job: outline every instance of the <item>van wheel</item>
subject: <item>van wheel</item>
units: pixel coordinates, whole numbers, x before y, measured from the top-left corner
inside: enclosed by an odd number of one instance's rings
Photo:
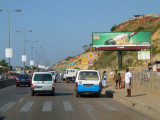
[[[32,90],[31,95],[34,96],[34,92]]]
[[[76,91],[76,97],[80,97],[80,96]]]
[[[96,94],[96,97],[100,97],[100,94]]]
[[[17,85],[16,83],[16,87],[19,87],[18,83]]]
[[[67,80],[67,83],[69,83],[69,80]]]
[[[53,90],[52,95],[53,97],[55,94]]]

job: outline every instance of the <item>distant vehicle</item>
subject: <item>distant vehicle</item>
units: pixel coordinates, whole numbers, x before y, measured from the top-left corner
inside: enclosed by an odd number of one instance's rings
[[[32,79],[31,90],[31,95],[34,96],[34,94],[39,93],[52,93],[50,94],[54,95],[55,86],[54,81],[54,79],[51,72],[35,72],[33,75]]]
[[[81,70],[79,71],[78,71],[75,82],[75,89],[76,97],[80,97],[79,96],[84,94],[85,96],[85,94],[88,95],[94,95],[98,97],[100,96],[102,89],[102,84],[101,77],[99,72],[95,70]]]
[[[63,81],[66,81],[66,71],[64,71],[62,75],[63,79]]]
[[[31,86],[31,80],[30,82],[31,79],[29,75],[27,74],[20,74],[22,75],[18,75],[18,77],[16,79],[16,87],[20,86],[21,85],[26,85]]]
[[[8,74],[7,78],[10,79],[15,79],[19,76],[18,75],[17,73],[10,73],[10,77]]]
[[[78,69],[67,69],[66,72],[66,80],[68,84],[70,81],[75,81],[77,72],[78,72]]]
[[[48,71],[53,74],[51,75],[55,78],[54,79],[56,83],[57,79],[56,71]]]

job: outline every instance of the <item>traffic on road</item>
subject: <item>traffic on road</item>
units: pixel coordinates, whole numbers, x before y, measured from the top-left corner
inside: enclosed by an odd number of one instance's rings
[[[21,85],[17,87],[17,83],[6,88],[0,89],[0,120],[47,120],[53,120],[51,119],[60,120],[103,120],[107,119],[116,120],[152,120],[152,118],[136,110],[115,101],[111,98],[106,95],[106,90],[102,88],[101,77],[99,72],[95,70],[83,70],[77,71],[75,80],[69,83],[59,78],[63,75],[60,76],[60,72],[57,72],[57,82],[55,82],[55,74],[51,71],[45,72],[35,72],[32,77],[30,81],[31,87],[27,85]],[[25,75],[19,75],[17,80],[24,82],[26,82],[22,80],[27,76]]]

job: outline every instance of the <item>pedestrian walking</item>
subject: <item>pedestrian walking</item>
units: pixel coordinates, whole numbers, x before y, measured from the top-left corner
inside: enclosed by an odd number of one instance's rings
[[[60,71],[60,79],[61,81],[61,77],[62,73]]]
[[[132,76],[130,72],[129,73],[129,68],[126,68],[125,79],[125,89],[127,89],[127,96],[125,97],[131,97],[131,80]]]
[[[122,82],[121,75],[122,74],[118,73],[118,77],[119,89],[123,88],[122,87]]]
[[[105,70],[103,73],[102,79],[103,81],[103,87],[106,87],[106,84],[107,74]]]
[[[113,82],[114,80],[116,84],[115,89],[119,88],[118,87],[118,75],[116,70],[114,75]]]

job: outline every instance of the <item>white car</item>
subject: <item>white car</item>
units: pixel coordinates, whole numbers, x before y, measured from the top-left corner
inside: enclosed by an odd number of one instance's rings
[[[48,71],[51,72],[53,77],[54,77],[55,83],[57,81],[57,77],[56,73],[57,75],[56,71]]]
[[[32,79],[31,90],[31,95],[34,96],[34,94],[39,93],[48,93],[48,92],[52,94],[53,96],[54,94],[55,86],[54,81],[54,77],[53,79],[52,73],[48,72],[35,72],[33,75]]]

